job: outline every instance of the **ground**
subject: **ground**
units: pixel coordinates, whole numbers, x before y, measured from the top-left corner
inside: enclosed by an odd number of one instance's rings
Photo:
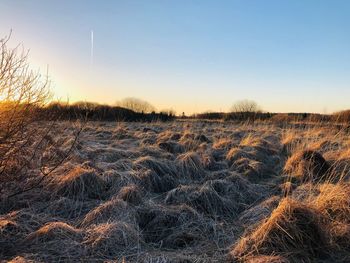
[[[348,132],[345,128],[316,124],[296,124],[280,125],[268,123],[242,124],[224,122],[184,121],[176,121],[165,123],[136,123],[88,122],[85,127],[68,161],[43,180],[41,187],[18,196],[1,207],[0,226],[0,254],[3,259],[15,262],[89,261],[96,262],[112,261],[117,262],[286,262],[310,261],[345,262],[349,260],[347,243],[350,239],[350,202],[348,180],[348,168],[350,157]],[[51,140],[62,140],[61,151],[65,151],[72,140],[71,134],[62,128],[71,125],[65,122],[59,124]]]

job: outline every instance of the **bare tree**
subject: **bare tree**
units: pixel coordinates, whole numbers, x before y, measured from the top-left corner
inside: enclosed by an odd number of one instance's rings
[[[242,100],[240,101],[236,101],[238,102],[234,103],[230,110],[231,112],[238,113],[253,113],[260,112],[261,110],[257,103],[255,101],[249,100]]]
[[[230,112],[226,116],[227,119],[244,121],[247,120],[254,120],[259,117],[259,116],[261,112],[260,108],[256,102],[255,101],[247,100],[242,100],[235,103],[234,103],[230,110]]]
[[[122,107],[141,113],[141,112],[145,113],[149,113],[152,112],[156,110],[155,107],[148,102],[140,99],[130,97],[124,99],[119,102],[116,103],[116,105]]]

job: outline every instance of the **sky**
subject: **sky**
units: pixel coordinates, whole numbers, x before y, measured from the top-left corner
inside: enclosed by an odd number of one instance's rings
[[[247,99],[256,101],[262,109],[272,112],[312,112],[329,113],[350,107],[350,1],[332,0],[210,0],[109,0],[102,1],[94,0],[0,0],[0,38],[6,37],[12,29],[11,46],[21,45],[30,51],[30,62],[33,69],[39,69],[45,73],[48,67],[55,99],[74,101],[89,101],[112,104],[126,97],[136,97],[148,101],[159,109],[173,109],[179,113],[191,113],[207,111],[227,111],[235,101]]]

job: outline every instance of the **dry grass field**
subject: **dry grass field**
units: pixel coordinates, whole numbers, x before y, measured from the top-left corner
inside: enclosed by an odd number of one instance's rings
[[[324,125],[298,125],[286,127],[270,123],[238,124],[225,122],[175,121],[167,123],[138,123],[88,122],[68,160],[45,178],[41,186],[0,203],[0,256],[6,262],[139,262],[150,263],[185,262],[350,262],[350,187],[349,179],[350,151],[350,138],[347,130]],[[58,123],[48,139],[59,143],[61,152],[66,151],[73,139],[69,122]],[[30,173],[34,175],[39,172],[33,169]]]

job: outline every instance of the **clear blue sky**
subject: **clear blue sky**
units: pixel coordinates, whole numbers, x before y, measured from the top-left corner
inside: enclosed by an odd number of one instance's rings
[[[137,97],[149,101],[159,109],[172,108],[179,112],[195,112],[209,110],[227,110],[235,100],[250,99],[257,101],[265,110],[287,112],[330,112],[350,107],[350,1],[328,0],[258,0],[225,1],[183,0],[116,1],[68,0],[55,1],[37,0],[0,0],[0,36],[4,36],[12,29],[12,44],[21,43],[30,50],[31,61],[34,67],[44,69],[48,64],[56,97],[65,100],[68,95],[71,101],[84,100],[106,103],[112,103],[124,97]],[[94,35],[93,64],[91,65],[91,29]]]

